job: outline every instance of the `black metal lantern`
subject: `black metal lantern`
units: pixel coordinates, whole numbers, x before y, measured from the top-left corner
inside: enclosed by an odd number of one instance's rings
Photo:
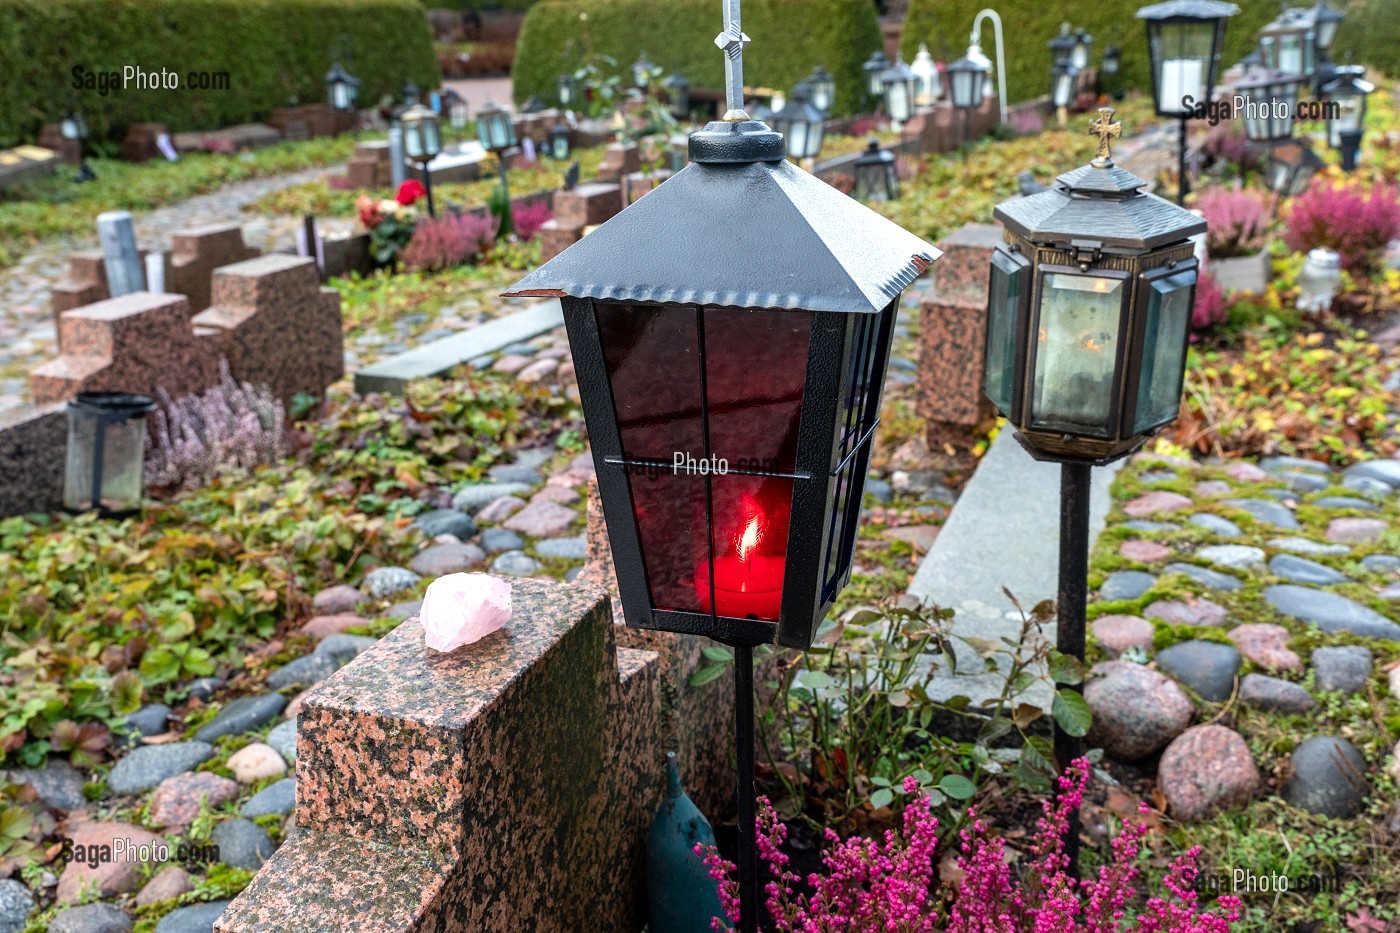
[[[878,99],[883,96],[883,83],[882,74],[888,68],[890,63],[882,50],[877,50],[871,54],[862,67],[866,82],[866,89],[869,95]]]
[[[1309,147],[1298,142],[1286,142],[1269,148],[1264,168],[1266,183],[1270,190],[1281,196],[1292,197],[1300,194],[1307,189],[1313,175],[1326,164]]]
[[[436,216],[432,188],[432,178],[428,165],[442,151],[440,116],[435,112],[419,103],[405,110],[400,118],[404,153],[408,159],[419,165],[423,176],[429,216]]]
[[[412,80],[408,80],[404,85],[402,91],[402,106],[406,108],[411,107],[419,103],[422,94],[421,90]]]
[[[787,154],[796,159],[813,159],[819,154],[823,142],[825,115],[810,103],[810,91],[805,83],[799,83],[794,87],[791,98],[782,109],[772,115],[773,129],[784,137]]]
[[[835,79],[822,65],[818,64],[806,80],[811,96],[811,103],[819,110],[826,114],[831,113],[833,105],[836,85]]]
[[[1075,29],[1073,33],[1074,47],[1071,54],[1070,63],[1081,72],[1086,69],[1089,65],[1091,47],[1093,43],[1093,37],[1083,29]]]
[[[1359,132],[1363,130],[1367,107],[1367,97],[1374,89],[1374,85],[1364,79],[1365,70],[1363,66],[1343,65],[1334,69],[1332,77],[1322,89],[1322,97],[1329,106],[1325,107],[1327,139],[1329,147],[1340,150],[1343,146],[1343,134],[1349,132]]]
[[[854,163],[855,196],[860,199],[874,201],[896,200],[900,194],[896,155],[882,148],[877,138],[871,138],[868,142],[866,152]]]
[[[684,77],[678,74],[672,74],[665,80],[664,85],[667,95],[670,113],[679,120],[687,119],[689,112],[689,92],[690,84]]]
[[[144,395],[110,392],[83,392],[67,405],[68,437],[63,503],[66,510],[73,512],[96,510],[104,516],[113,517],[129,514],[139,508],[144,490],[143,468],[146,429],[145,417],[157,407],[152,399]]]
[[[1313,18],[1316,58],[1319,62],[1330,56],[1338,29],[1345,16],[1344,12],[1333,9],[1325,0],[1319,0],[1310,12]]]
[[[79,161],[79,169],[74,179],[78,184],[93,180],[97,177],[91,166],[87,163],[85,153],[85,141],[88,136],[89,130],[84,117],[80,110],[73,108],[62,119],[59,125],[60,133],[64,139],[71,140],[77,142]]]
[[[476,120],[478,138],[482,146],[489,151],[499,153],[516,145],[516,135],[512,115],[507,111],[493,103],[488,102],[479,109]]]
[[[657,66],[647,59],[644,51],[631,67],[635,87],[646,89]]]
[[[1053,65],[1050,84],[1050,97],[1059,117],[1059,122],[1063,125],[1065,121],[1065,115],[1068,107],[1075,97],[1075,92],[1079,71],[1070,63]]]
[[[559,74],[556,84],[558,100],[561,108],[570,109],[576,106],[579,96],[579,80],[573,73]]]
[[[968,110],[979,106],[983,99],[984,85],[990,70],[988,67],[968,57],[963,57],[948,65],[946,70],[949,94],[953,106],[960,110]]]
[[[896,128],[909,120],[913,113],[914,103],[918,76],[900,57],[881,74],[882,91],[887,115]]]
[[[926,108],[933,107],[942,93],[940,72],[937,65],[925,44],[921,44],[913,62],[910,67],[916,76],[915,97],[915,107]]]
[[[1236,4],[1215,0],[1169,0],[1137,10],[1136,17],[1145,20],[1151,66],[1154,108],[1159,116],[1179,119],[1178,204],[1183,203],[1186,190],[1187,121],[1196,105],[1210,102],[1218,74],[1227,19],[1238,11]]]
[[[1240,110],[1237,115],[1243,122],[1247,138],[1253,143],[1268,144],[1292,137],[1301,76],[1261,70],[1238,82],[1235,87],[1235,101]]]
[[[1109,45],[1105,47],[1101,67],[1103,74],[1111,76],[1118,74],[1121,66],[1121,55],[1120,51],[1116,45]]]
[[[453,129],[459,131],[465,130],[469,121],[469,111],[467,101],[453,89],[447,88],[441,93],[441,102],[448,119],[449,126]]]
[[[349,112],[355,109],[361,81],[348,73],[337,61],[326,74],[327,100],[332,109],[341,112]]]
[[[1052,66],[1061,66],[1070,64],[1076,44],[1075,38],[1071,33],[1070,23],[1062,23],[1060,33],[1047,43],[1052,53]]]
[[[1264,65],[1269,69],[1310,78],[1315,72],[1316,36],[1311,11],[1300,8],[1282,10],[1281,14],[1260,30],[1258,43]]]
[[[552,158],[562,161],[568,158],[571,152],[571,139],[570,128],[565,124],[560,123],[551,128],[549,136],[549,150]]]

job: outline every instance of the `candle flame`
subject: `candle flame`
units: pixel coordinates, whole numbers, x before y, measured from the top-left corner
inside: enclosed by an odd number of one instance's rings
[[[746,562],[753,550],[757,546],[760,536],[760,531],[757,515],[751,515],[742,534],[739,538],[736,547],[740,560]]]
[[[1093,337],[1086,338],[1084,346],[1088,349],[1095,351],[1102,351],[1103,347],[1097,343]]]

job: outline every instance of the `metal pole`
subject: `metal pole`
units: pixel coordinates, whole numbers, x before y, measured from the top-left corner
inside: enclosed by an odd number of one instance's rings
[[[755,781],[754,696],[752,646],[740,645],[734,648],[735,680],[735,726],[737,767],[738,863],[740,894],[740,933],[756,933],[760,894],[757,869]]]
[[[498,152],[499,167],[504,197],[502,225],[502,234],[513,232],[513,214],[507,176],[508,170],[507,150],[503,149]]]
[[[1085,637],[1089,536],[1090,465],[1083,463],[1063,463],[1061,481],[1061,512],[1056,647],[1062,653],[1083,661],[1085,656]],[[1054,749],[1058,767],[1062,771],[1083,754],[1083,739],[1065,734],[1056,722],[1054,730]],[[1070,816],[1065,847],[1071,878],[1079,878],[1079,816],[1076,810]]]
[[[1180,120],[1179,139],[1179,162],[1177,204],[1183,206],[1187,187],[1186,171],[1187,155],[1187,120],[1183,116]]]
[[[435,218],[435,211],[432,188],[431,173],[428,168],[428,163],[424,162],[420,166],[424,180],[425,192],[429,216]]]

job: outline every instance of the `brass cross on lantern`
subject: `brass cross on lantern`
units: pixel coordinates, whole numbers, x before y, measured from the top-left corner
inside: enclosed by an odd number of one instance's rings
[[[722,119],[729,122],[742,122],[750,119],[744,109],[742,61],[743,47],[752,40],[742,32],[740,21],[740,0],[725,0],[725,29],[714,40],[716,45],[726,53],[725,67],[726,79],[726,100],[727,110]]]
[[[1110,146],[1110,140],[1121,137],[1122,131],[1121,123],[1113,121],[1114,108],[1106,107],[1099,108],[1100,118],[1091,122],[1089,133],[1099,137],[1099,143],[1096,155],[1091,164],[1097,168],[1107,168],[1112,166]]]

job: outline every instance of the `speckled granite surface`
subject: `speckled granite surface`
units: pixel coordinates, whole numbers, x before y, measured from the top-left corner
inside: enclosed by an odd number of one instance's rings
[[[929,422],[929,448],[940,449],[950,429],[973,426],[992,415],[994,410],[981,393],[986,322],[986,305],[991,253],[1003,235],[1000,226],[985,224],[967,224],[938,243],[944,254],[935,266],[935,284],[921,305],[920,314],[916,412]]]

